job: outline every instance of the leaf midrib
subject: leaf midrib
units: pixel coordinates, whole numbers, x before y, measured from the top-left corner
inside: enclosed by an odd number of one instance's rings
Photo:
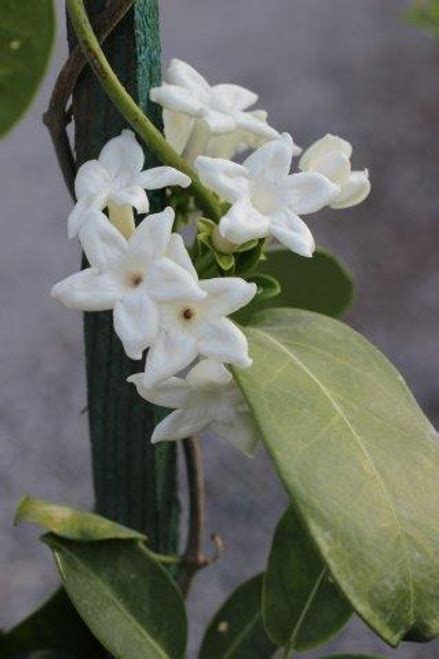
[[[92,577],[99,587],[102,592],[107,595],[110,600],[112,600],[118,610],[120,610],[123,616],[128,622],[128,624],[132,624],[140,630],[140,636],[145,638],[150,645],[158,651],[160,657],[164,659],[170,659],[170,656],[162,650],[162,649],[153,638],[149,636],[137,619],[129,616],[126,610],[118,601],[115,597],[112,589],[108,588],[105,582],[89,569],[85,563],[77,558],[74,553],[70,552],[67,548],[63,547],[62,549],[54,549],[54,553],[56,557],[60,572],[63,574],[63,570],[61,562],[57,555],[59,552],[63,552],[81,568],[84,574],[88,577]]]
[[[239,646],[241,642],[257,623],[259,618],[262,620],[262,616],[259,610],[250,620],[242,630],[241,633],[236,636],[231,645],[222,659],[233,659],[233,653]]]
[[[284,352],[317,384],[346,425],[366,459],[383,494],[384,499],[390,512],[394,518],[396,523],[397,529],[404,555],[407,568],[407,583],[409,594],[409,599],[410,607],[409,611],[408,628],[411,627],[414,621],[414,592],[411,563],[403,526],[399,518],[391,498],[377,469],[360,437],[341,407],[333,397],[330,392],[298,357],[279,341],[259,328],[252,327],[248,329],[259,334],[272,343],[279,349]]]

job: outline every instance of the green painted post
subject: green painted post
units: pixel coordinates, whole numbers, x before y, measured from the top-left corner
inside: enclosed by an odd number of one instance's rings
[[[177,538],[178,503],[176,489],[176,450],[173,444],[165,444],[154,448],[149,441],[159,411],[138,397],[134,387],[126,382],[128,375],[140,371],[144,366],[127,358],[113,330],[111,313],[84,313],[84,323],[88,400],[88,408],[97,512],[146,533],[153,548],[163,552],[175,551]],[[130,93],[157,126],[161,126],[161,116],[157,107],[149,102],[149,88],[160,83],[161,65],[158,0],[138,0],[105,43],[104,50],[113,68]],[[81,76],[73,96],[73,109],[75,124],[75,150],[78,164],[97,156],[106,141],[119,133],[126,123],[95,80],[88,66]],[[104,8],[105,0],[88,0],[85,4],[92,22]],[[158,210],[164,199],[159,193],[150,196],[152,208]],[[145,150],[146,168],[158,164],[152,154]],[[76,41],[70,33],[69,43],[72,48]]]

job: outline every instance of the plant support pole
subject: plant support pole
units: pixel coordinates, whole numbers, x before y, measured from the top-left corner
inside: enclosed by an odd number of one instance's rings
[[[157,420],[157,408],[138,397],[134,387],[126,382],[127,376],[143,369],[142,363],[132,361],[125,355],[121,344],[114,332],[110,311],[84,315],[84,324],[89,418],[97,512],[148,534],[150,548],[166,553],[176,552],[178,507],[176,488],[176,445],[165,443],[153,448],[149,440]],[[104,45],[106,57],[125,88],[157,128],[161,128],[160,110],[149,101],[149,88],[160,84],[161,69],[158,0],[138,0],[108,37]],[[73,116],[75,124],[75,148],[77,165],[96,157],[106,142],[127,127],[127,123],[103,90],[90,68],[86,67],[79,77],[73,93]],[[91,20],[95,22],[106,6],[104,0],[89,0],[85,5]],[[145,150],[145,167],[157,166],[158,162],[149,150]],[[150,196],[153,211],[160,207],[161,195],[156,193]],[[69,43],[71,52],[77,43],[72,29],[69,29]]]

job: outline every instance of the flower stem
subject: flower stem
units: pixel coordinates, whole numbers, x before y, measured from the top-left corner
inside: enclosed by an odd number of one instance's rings
[[[67,5],[72,25],[74,29],[79,43],[100,84],[111,99],[119,111],[135,131],[164,164],[174,167],[188,175],[192,182],[191,190],[200,208],[213,220],[218,222],[221,217],[221,209],[213,193],[203,186],[194,170],[166,141],[161,133],[144,114],[123,86],[114,72],[104,54],[94,33],[86,12],[83,0],[67,0]]]

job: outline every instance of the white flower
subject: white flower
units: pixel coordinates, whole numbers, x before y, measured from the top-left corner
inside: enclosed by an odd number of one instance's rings
[[[75,189],[77,202],[68,219],[68,228],[69,238],[78,235],[88,216],[83,213],[88,209],[102,210],[108,206],[110,218],[127,238],[134,229],[133,207],[140,213],[148,213],[150,204],[145,190],[153,190],[175,185],[187,188],[191,182],[188,176],[171,167],[158,167],[143,171],[144,154],[132,131],[124,129],[120,135],[110,140],[103,148],[98,159],[85,162],[78,170],[75,181]]]
[[[338,136],[329,134],[314,143],[305,151],[299,162],[299,168],[306,172],[317,172],[325,176],[334,183],[340,186],[340,192],[330,205],[333,209],[342,209],[360,204],[369,195],[371,188],[367,169],[360,171],[352,171],[350,161],[353,149],[351,144]]]
[[[230,159],[248,149],[256,149],[265,142],[268,138],[239,129],[224,135],[213,135],[208,131],[203,130],[202,120],[196,119],[182,113],[174,112],[164,109],[163,116],[165,137],[168,142],[179,154],[184,156],[186,160],[192,164],[197,156],[202,155],[219,158]],[[262,110],[248,111],[249,115],[257,120],[267,124],[267,113]]]
[[[221,84],[212,86],[197,72],[189,65],[177,59],[172,59],[165,76],[165,82],[161,87],[153,88],[150,92],[150,98],[171,113],[165,116],[166,137],[187,160],[191,161],[198,155],[205,152],[207,144],[212,136],[220,136],[238,133],[233,144],[233,149],[241,144],[251,146],[255,138],[262,140],[275,138],[279,134],[265,122],[265,116],[248,110],[257,100],[257,95],[242,87],[232,84]]]
[[[254,296],[257,290],[256,285],[237,277],[214,278],[200,281],[187,253],[181,236],[173,234],[166,255],[175,263],[181,266],[206,295],[204,299],[193,299],[182,296],[176,300],[161,302],[159,308],[159,331],[149,350],[146,362],[144,377],[145,386],[150,387],[187,367],[200,355],[245,368],[250,366],[252,362],[248,354],[248,344],[245,336],[235,323],[226,317],[247,304]]]
[[[171,243],[171,235],[174,213],[170,207],[161,213],[149,216],[142,221],[130,238],[126,240],[117,229],[112,226],[104,214],[98,211],[88,211],[93,217],[86,218],[86,224],[82,230],[83,248],[91,267],[68,277],[52,288],[51,295],[62,302],[66,307],[86,311],[100,311],[113,309],[113,319],[115,332],[122,341],[126,354],[133,359],[140,359],[143,350],[155,340],[159,331],[159,302],[171,303],[180,299],[188,300],[188,304],[207,296],[200,288],[197,281],[189,273],[165,255]]]
[[[312,256],[315,246],[314,240],[310,231],[299,215],[316,212],[334,200],[340,191],[339,186],[332,183],[320,173],[301,173],[289,175],[292,159],[299,152],[290,135],[285,133],[278,138],[267,142],[247,158],[242,165],[227,160],[198,157],[195,164],[202,182],[233,205],[220,222],[219,231],[222,236],[231,242],[239,245],[252,239],[272,236],[291,250],[307,257]]]
[[[235,383],[231,373],[221,364],[209,358],[199,362],[187,375],[185,379],[173,377],[152,388],[145,387],[143,374],[136,374],[129,377],[128,381],[135,384],[140,395],[149,402],[176,410],[159,423],[152,434],[151,442],[178,440],[208,430],[228,440],[238,448],[248,454],[253,454],[260,438],[258,431],[242,394]]]

